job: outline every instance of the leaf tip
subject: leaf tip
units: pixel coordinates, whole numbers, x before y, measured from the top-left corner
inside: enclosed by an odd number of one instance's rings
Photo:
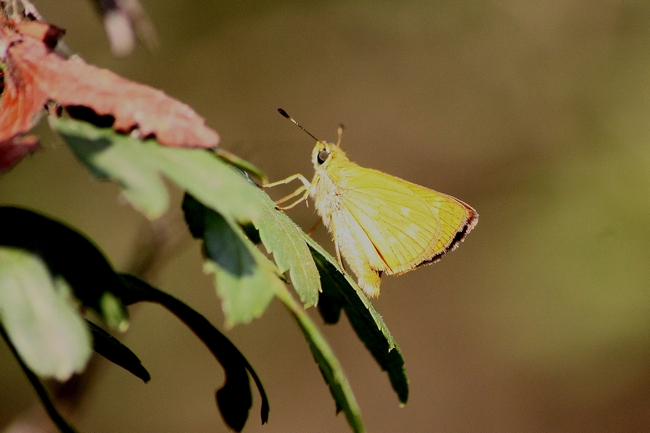
[[[100,298],[100,307],[102,315],[108,326],[118,331],[123,332],[127,330],[129,326],[129,321],[128,312],[120,300],[116,296],[109,292],[107,292]]]

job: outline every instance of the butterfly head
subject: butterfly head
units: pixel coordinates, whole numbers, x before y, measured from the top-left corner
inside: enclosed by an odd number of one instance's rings
[[[332,144],[325,142],[317,141],[312,152],[312,161],[315,167],[323,166],[329,161],[332,151]]]
[[[284,110],[280,108],[278,110],[281,115],[288,119],[311,137],[316,140],[316,144],[312,152],[312,161],[316,170],[326,170],[330,160],[339,158],[343,158],[347,159],[345,152],[340,149],[340,147],[343,129],[343,125],[339,125],[338,132],[338,138],[337,143],[330,143],[320,140],[308,131],[294,119]]]
[[[341,150],[339,145],[337,144],[320,141],[317,142],[313,149],[312,154],[312,161],[316,170],[321,169],[327,169],[327,167],[330,163],[331,160],[340,158],[345,156],[345,152]]]

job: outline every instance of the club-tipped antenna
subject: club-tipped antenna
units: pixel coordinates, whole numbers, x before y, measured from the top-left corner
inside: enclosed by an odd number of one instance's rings
[[[310,137],[319,142],[323,142],[317,138],[307,130],[294,119],[284,110],[281,108],[279,108],[278,111],[281,115],[288,119],[310,136]]]
[[[344,125],[341,123],[338,128],[337,133],[338,133],[338,137],[336,145],[339,147],[340,147],[342,138],[343,131],[344,129]]]

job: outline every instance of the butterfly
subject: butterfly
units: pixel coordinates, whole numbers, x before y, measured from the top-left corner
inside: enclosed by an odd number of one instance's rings
[[[338,140],[336,144],[319,140],[310,133],[283,110],[279,109],[280,113],[316,140],[312,153],[315,174],[310,182],[301,173],[263,186],[270,187],[288,183],[297,179],[304,184],[293,193],[275,202],[279,209],[287,210],[312,197],[318,214],[333,237],[337,260],[343,269],[342,257],[357,277],[359,287],[370,297],[379,296],[381,274],[399,275],[439,260],[444,254],[455,249],[478,223],[478,213],[467,204],[453,197],[404,180],[377,170],[362,167],[350,161],[341,147],[342,125],[339,129]],[[278,205],[297,197],[293,203],[283,208]]]

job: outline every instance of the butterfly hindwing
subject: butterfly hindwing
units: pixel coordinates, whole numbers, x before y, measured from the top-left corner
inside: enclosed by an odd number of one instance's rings
[[[380,273],[386,269],[385,263],[362,227],[348,209],[342,207],[332,213],[329,228],[334,238],[337,253],[343,256],[351,269],[357,277],[359,286],[367,295],[374,296],[379,295]]]

